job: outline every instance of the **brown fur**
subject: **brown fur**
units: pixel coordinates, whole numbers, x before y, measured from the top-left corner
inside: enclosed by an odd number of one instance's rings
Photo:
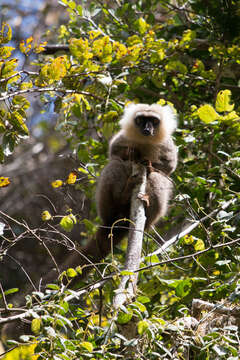
[[[109,162],[103,170],[98,183],[96,198],[99,216],[101,217],[104,228],[100,229],[94,242],[96,250],[96,243],[99,251],[104,256],[110,251],[111,243],[108,236],[111,227],[115,221],[125,218],[129,219],[130,213],[130,205],[131,193],[136,181],[131,178],[132,172],[132,161],[144,163],[151,166],[151,170],[148,174],[147,183],[147,193],[149,200],[149,205],[146,209],[146,229],[157,222],[160,218],[166,214],[169,200],[172,192],[172,184],[168,176],[175,170],[177,162],[177,150],[171,136],[176,127],[176,122],[174,114],[170,107],[163,107],[159,105],[133,104],[126,108],[120,124],[122,128],[113,138],[109,147]],[[140,115],[157,117],[160,121],[160,124],[153,136],[144,136],[137,128],[134,121],[135,117]],[[113,234],[113,239],[115,245],[127,234],[127,229],[119,229],[115,228]],[[120,222],[122,226],[128,227],[128,222]]]

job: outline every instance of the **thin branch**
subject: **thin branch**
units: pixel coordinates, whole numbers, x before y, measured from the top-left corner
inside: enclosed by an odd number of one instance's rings
[[[11,98],[17,95],[34,93],[38,93],[50,91],[57,92],[61,92],[64,94],[81,94],[87,96],[92,97],[98,100],[103,101],[105,99],[97,95],[84,91],[73,90],[61,88],[53,87],[45,87],[43,88],[33,88],[20,90],[16,91],[6,94],[6,92],[2,93],[1,94],[0,101],[3,101]]]
[[[1,281],[0,283],[0,289],[4,305],[6,311],[7,309],[8,311],[8,306],[6,298],[2,285]]]
[[[232,245],[240,242],[240,238],[239,238],[230,241],[228,242],[210,246],[205,249],[192,254],[182,256],[174,258],[170,258],[166,260],[143,267],[140,267],[142,268],[135,271],[138,271],[147,270],[152,268],[156,266],[161,266],[172,262],[176,262],[191,258],[193,258],[194,260],[195,257],[214,249],[222,248],[227,246],[231,246]],[[150,257],[151,255],[151,254],[147,256],[145,257]]]
[[[168,248],[176,242],[181,238],[188,234],[198,226],[202,224],[206,220],[211,218],[222,210],[226,209],[228,206],[235,203],[237,199],[235,198],[232,199],[225,203],[217,209],[214,210],[209,214],[200,219],[200,220],[192,222],[193,221],[189,220],[189,223],[185,229],[179,233],[175,235],[163,245],[158,249],[154,252],[145,256],[145,258],[160,254],[165,252],[167,248]]]
[[[0,79],[0,83],[6,82],[7,81],[17,76],[20,76],[21,74],[32,75],[36,75],[36,76],[40,74],[38,72],[34,72],[25,70],[20,70],[22,71],[17,72],[10,76],[9,77]]]
[[[34,284],[32,280],[27,272],[21,264],[20,262],[10,255],[8,254],[5,255],[8,257],[17,264],[26,276],[30,283],[34,289],[36,292],[37,290],[37,289]]]

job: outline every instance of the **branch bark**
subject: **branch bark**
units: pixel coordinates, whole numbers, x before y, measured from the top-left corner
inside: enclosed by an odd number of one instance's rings
[[[199,313],[203,310],[207,311],[216,312],[220,314],[228,315],[228,316],[232,315],[240,318],[240,307],[235,305],[233,305],[233,307],[228,306],[224,306],[224,304],[218,303],[220,304],[215,304],[205,301],[198,299],[193,299],[192,304],[193,316],[196,317],[197,317]]]
[[[126,255],[125,270],[133,273],[130,275],[124,275],[121,280],[119,287],[116,291],[115,297],[113,301],[114,308],[118,308],[125,303],[127,299],[131,298],[135,295],[136,291],[136,287],[138,276],[138,272],[135,272],[139,267],[141,259],[142,242],[146,219],[145,215],[145,211],[143,201],[140,199],[139,194],[145,194],[146,192],[147,175],[146,171],[146,167],[140,164],[133,164],[133,170],[132,175],[140,177],[140,182],[134,188],[131,200],[131,208],[130,219],[134,226],[129,232],[127,252]]]

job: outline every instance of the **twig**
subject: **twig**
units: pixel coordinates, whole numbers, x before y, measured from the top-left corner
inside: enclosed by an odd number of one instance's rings
[[[35,291],[37,291],[37,289],[34,284],[32,280],[27,272],[21,264],[20,262],[10,255],[8,254],[5,255],[8,257],[17,264],[26,276],[32,286]]]
[[[36,76],[40,74],[38,72],[34,72],[25,70],[20,70],[22,71],[17,72],[10,76],[9,77],[0,79],[0,83],[6,82],[7,81],[17,76],[20,76],[21,74],[32,75],[36,75]]]
[[[16,91],[6,94],[6,91],[5,93],[1,93],[0,101],[6,100],[13,97],[17,95],[33,93],[50,91],[57,92],[61,92],[64,94],[80,94],[91,97],[98,99],[96,100],[104,101],[104,98],[101,97],[97,95],[84,91],[73,90],[61,88],[53,87],[46,87],[44,88],[33,88],[20,90]]]
[[[6,298],[2,285],[1,281],[0,283],[0,289],[2,296],[5,309],[6,310],[8,310],[8,306]]]

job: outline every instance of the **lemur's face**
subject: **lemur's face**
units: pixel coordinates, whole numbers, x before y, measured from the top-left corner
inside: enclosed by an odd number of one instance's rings
[[[152,116],[153,115],[149,116],[139,114],[139,115],[136,116],[134,120],[136,125],[139,129],[140,133],[145,136],[154,136],[160,124],[160,122],[159,118]]]

